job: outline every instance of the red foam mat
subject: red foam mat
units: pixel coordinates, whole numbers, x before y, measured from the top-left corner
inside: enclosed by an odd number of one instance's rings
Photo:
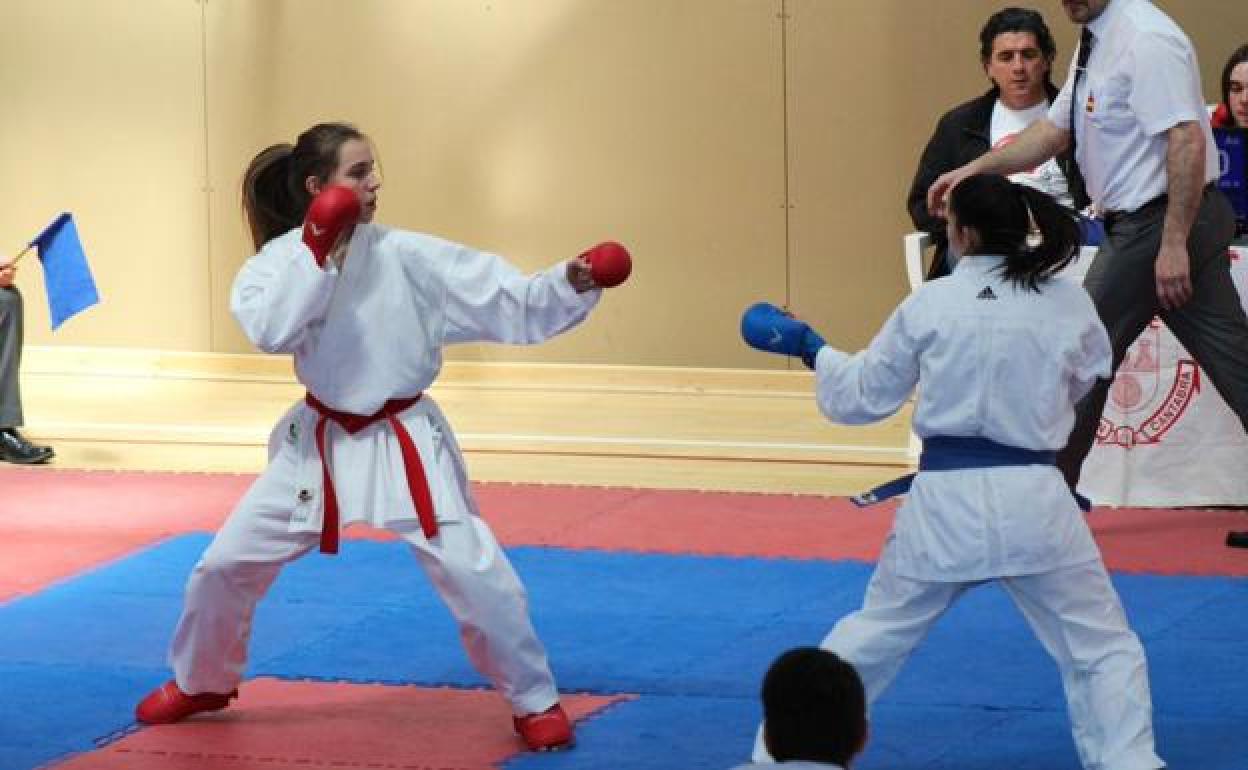
[[[492,483],[474,485],[482,511],[504,544],[709,555],[874,560],[891,523],[895,503],[858,510],[844,499],[831,497]],[[0,601],[31,591],[167,537],[190,531],[215,531],[254,477],[241,475],[68,471],[48,469],[5,468],[0,471]],[[1248,552],[1223,546],[1227,529],[1248,529],[1245,511],[1221,509],[1096,509],[1089,518],[1110,569],[1165,574],[1248,575]],[[386,538],[390,535],[355,526],[347,531],[347,538]]]
[[[1248,576],[1248,550],[1226,547],[1225,542],[1228,530],[1248,530],[1248,511],[1240,509],[1178,509],[1107,508],[1094,510],[1088,519],[1110,569],[1118,571],[1169,574]]]
[[[512,730],[510,709],[496,692],[483,690],[428,689],[416,687],[289,681],[261,678],[244,683],[238,700],[228,709],[172,725],[144,728],[104,747],[56,765],[57,770],[257,770],[288,767],[386,768],[408,770],[491,770],[525,749]],[[628,696],[566,695],[562,706],[576,722]]]
[[[104,530],[161,536],[194,530],[215,529],[253,481],[255,476],[236,474],[154,473],[14,468],[3,468],[0,472],[0,527],[43,531]]]
[[[53,469],[4,468],[0,474],[0,601],[33,591],[49,583],[125,555],[146,545],[187,531],[214,531],[252,480],[252,476],[215,474],[64,471]]]
[[[547,544],[566,547],[684,554],[875,560],[885,535],[891,524],[894,507],[888,504],[859,510],[843,498],[808,496],[657,490],[618,490],[568,487],[550,488],[542,495],[543,508],[529,508],[523,487],[498,485],[480,491],[482,507],[501,539],[506,543]]]
[[[503,543],[650,552],[790,558],[875,560],[891,524],[896,501],[861,509],[838,497],[493,484],[476,488],[482,509]],[[1166,574],[1248,576],[1248,550],[1225,548],[1225,533],[1231,529],[1248,530],[1248,512],[1237,509],[1194,509],[1096,508],[1087,518],[1108,565],[1112,570]]]

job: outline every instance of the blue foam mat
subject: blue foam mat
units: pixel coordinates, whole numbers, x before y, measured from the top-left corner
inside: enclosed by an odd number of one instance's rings
[[[579,726],[577,751],[548,756],[522,755],[506,763],[507,770],[596,770],[607,767],[635,770],[726,770],[747,760],[761,713],[753,699],[673,696],[647,696],[628,704],[617,704]],[[1063,713],[1007,711],[965,707],[917,706],[881,702],[872,712],[872,733],[867,751],[854,763],[855,770],[914,770],[937,767],[964,770],[1054,770],[1078,765]],[[998,735],[1010,736],[1011,745],[975,760],[963,748],[995,740]]]
[[[166,671],[154,669],[147,671],[105,666],[16,665],[0,662],[0,677],[4,693],[0,700],[0,769],[19,770],[36,767],[61,756],[89,750],[133,726],[132,713],[138,691],[155,686],[168,677]]]
[[[772,657],[791,646],[817,643],[837,618],[858,606],[872,566],[860,563],[633,554],[531,547],[508,550],[529,590],[535,624],[546,643],[561,689],[574,692],[639,693],[641,698],[617,705],[583,726],[578,751],[541,760],[551,767],[615,767],[657,768],[730,767],[745,756],[756,721],[758,681]],[[9,695],[0,700],[0,767],[22,770],[70,752],[86,750],[129,724],[135,699],[166,676],[165,649],[180,608],[185,579],[209,538],[192,534],[168,541],[38,593],[0,605],[0,672]],[[1004,592],[990,584],[969,592],[935,627],[873,713],[875,738],[860,768],[1076,768],[1057,672]],[[310,556],[286,568],[257,612],[249,675],[477,687],[484,683],[468,664],[449,615],[402,543],[349,541],[339,557]],[[1125,575],[1114,580],[1149,653],[1161,753],[1180,768],[1179,757],[1197,758],[1203,770],[1240,770],[1248,749],[1248,678],[1240,673],[1248,580]],[[522,768],[539,758],[523,757],[511,763]]]

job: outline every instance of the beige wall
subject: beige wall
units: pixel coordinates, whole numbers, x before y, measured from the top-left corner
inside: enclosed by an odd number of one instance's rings
[[[3,0],[0,5],[0,201],[0,253],[11,256],[61,211],[73,211],[104,304],[69,322],[51,335],[38,260],[24,259],[18,277],[27,299],[27,343],[125,345],[198,350],[208,349],[207,320],[214,298],[208,290],[207,221],[204,203],[204,140],[202,30],[200,6],[192,2],[122,2],[118,0]]]
[[[905,291],[898,240],[910,226],[902,204],[919,153],[941,111],[983,90],[976,36],[984,18],[1003,4],[978,0],[112,0],[4,0],[0,5],[0,196],[0,254],[17,249],[60,210],[74,211],[103,296],[103,303],[50,334],[37,263],[25,264],[19,280],[28,297],[28,343],[147,347],[175,350],[250,351],[228,314],[228,288],[249,250],[236,196],[242,170],[254,152],[321,119],[353,119],[377,142],[385,176],[381,220],[504,253],[529,270],[573,254],[603,237],[621,240],[635,252],[635,278],[607,296],[589,324],[539,348],[466,347],[453,358],[774,368],[786,362],[745,349],[735,331],[741,308],[760,297],[787,303],[846,348],[863,344]],[[1248,3],[1171,0],[1159,3],[1183,25],[1201,53],[1207,93],[1213,99],[1223,57],[1248,35]],[[1038,2],[1059,42],[1059,81],[1076,34],[1056,0]]]

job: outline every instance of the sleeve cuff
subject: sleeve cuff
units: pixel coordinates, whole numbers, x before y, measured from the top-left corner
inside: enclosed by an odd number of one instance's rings
[[[602,289],[596,288],[579,294],[567,279],[567,260],[560,262],[548,269],[547,275],[553,286],[556,297],[567,306],[591,308],[595,306],[601,297]]]
[[[318,261],[307,245],[300,240],[297,247],[299,253],[295,261],[301,272],[320,277],[337,277],[340,271],[337,266],[327,261],[323,263]]]
[[[834,367],[848,359],[850,355],[842,351],[836,349],[829,345],[825,344],[820,350],[816,356],[814,362],[814,369],[816,372],[825,371],[830,368]]]
[[[1141,127],[1146,135],[1156,136],[1166,132],[1181,123],[1194,122],[1201,123],[1202,114],[1182,111],[1151,119],[1147,122],[1141,121]]]

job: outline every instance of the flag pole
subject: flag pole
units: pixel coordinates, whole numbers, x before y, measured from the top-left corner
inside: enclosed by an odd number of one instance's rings
[[[8,263],[8,266],[16,266],[19,261],[29,252],[30,252],[34,244],[29,244]]]

